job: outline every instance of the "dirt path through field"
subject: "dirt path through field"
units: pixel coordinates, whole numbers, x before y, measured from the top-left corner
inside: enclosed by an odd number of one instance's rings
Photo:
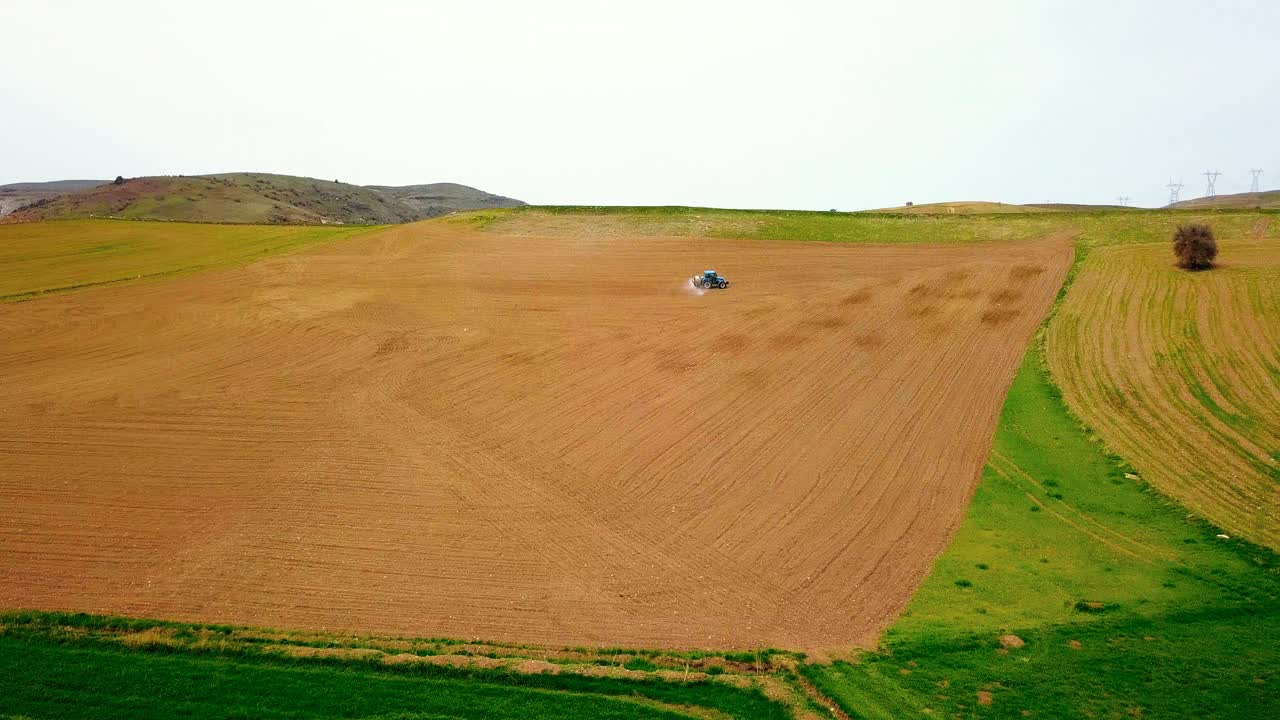
[[[0,446],[0,606],[59,608],[312,629],[357,630],[556,644],[737,648],[775,646],[816,651],[871,643],[900,610],[958,523],[985,458],[1003,395],[1071,260],[1066,236],[987,246],[870,246],[638,237],[516,237],[477,233],[435,222],[405,226],[305,254],[164,283],[97,290],[0,307],[0,412],[6,420]],[[684,278],[715,266],[734,281],[730,291],[695,294]]]

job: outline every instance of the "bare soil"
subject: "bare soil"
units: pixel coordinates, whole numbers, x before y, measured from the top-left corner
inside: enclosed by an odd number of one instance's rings
[[[1065,236],[987,246],[873,246],[626,236],[518,237],[476,233],[434,222],[398,227],[312,252],[161,283],[105,288],[0,307],[0,499],[0,606],[77,610],[318,630],[361,631],[547,644],[729,649],[771,646],[815,651],[870,644],[903,607],[961,519],[987,453],[1004,393],[1071,260]],[[714,266],[734,282],[729,290],[694,295],[686,278]]]

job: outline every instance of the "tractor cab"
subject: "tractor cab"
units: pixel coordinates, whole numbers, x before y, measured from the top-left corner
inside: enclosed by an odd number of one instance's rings
[[[719,275],[714,269],[704,270],[701,275],[696,275],[691,278],[691,284],[695,287],[706,289],[710,289],[714,288],[723,289],[728,286],[728,279]]]

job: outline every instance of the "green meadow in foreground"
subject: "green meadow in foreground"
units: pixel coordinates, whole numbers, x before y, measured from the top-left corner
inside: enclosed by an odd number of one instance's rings
[[[383,653],[364,654],[341,646],[335,656],[291,657],[286,650],[310,650],[312,646],[282,646],[280,637],[256,635],[235,628],[53,613],[21,612],[0,615],[0,717],[51,718],[447,718],[681,718],[703,716],[782,720],[790,716],[782,704],[769,700],[757,687],[738,687],[706,677],[688,682],[563,674],[556,675],[411,662],[385,663]]]
[[[24,300],[47,293],[237,265],[322,243],[345,239],[372,231],[368,226],[317,226],[237,225],[99,220],[76,220],[33,223],[0,224],[0,301]]]

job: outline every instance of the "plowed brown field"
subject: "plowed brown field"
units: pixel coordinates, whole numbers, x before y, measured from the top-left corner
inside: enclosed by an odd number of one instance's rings
[[[278,626],[472,637],[531,643],[735,648],[766,645],[811,650],[870,643],[900,610],[959,522],[988,450],[1001,401],[1029,339],[1059,287],[1073,252],[1066,236],[988,246],[881,246],[631,237],[514,237],[475,233],[437,222],[395,228],[314,252],[161,283],[101,289],[0,307],[0,416],[0,606],[55,608]],[[694,295],[685,277],[715,266],[735,283],[728,291]]]

